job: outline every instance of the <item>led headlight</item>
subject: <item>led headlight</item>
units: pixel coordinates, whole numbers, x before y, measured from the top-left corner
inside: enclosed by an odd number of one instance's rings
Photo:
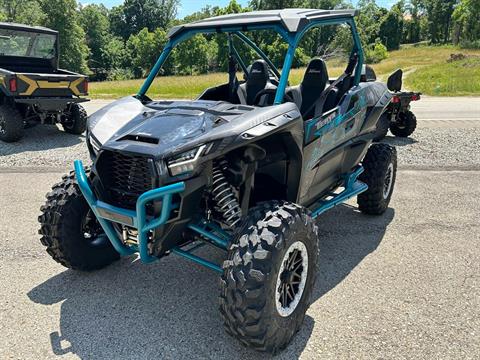
[[[207,145],[204,145],[182,153],[177,155],[173,157],[168,160],[168,167],[170,172],[172,176],[175,176],[186,173],[193,172],[197,166],[201,156],[206,153]]]

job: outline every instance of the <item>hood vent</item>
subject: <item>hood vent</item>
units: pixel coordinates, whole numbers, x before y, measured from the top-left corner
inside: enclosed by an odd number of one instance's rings
[[[126,140],[130,141],[141,142],[155,145],[159,143],[159,139],[157,138],[140,135],[134,135],[130,134],[123,137],[116,141],[122,141]]]

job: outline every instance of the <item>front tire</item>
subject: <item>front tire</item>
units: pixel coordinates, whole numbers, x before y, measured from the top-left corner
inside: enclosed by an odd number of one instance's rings
[[[53,186],[52,191],[47,194],[47,200],[45,205],[41,207],[41,214],[38,219],[41,225],[39,232],[41,236],[41,242],[46,248],[47,253],[56,261],[64,266],[75,270],[88,271],[100,269],[119,259],[119,255],[115,250],[101,228],[78,187],[73,171],[68,175],[64,176],[61,182]]]
[[[0,140],[7,142],[15,142],[21,139],[24,135],[24,123],[23,118],[19,111],[10,105],[5,104],[0,106]]]
[[[368,185],[368,190],[358,195],[357,201],[360,211],[367,214],[374,215],[379,215],[384,213],[388,207],[393,191],[396,177],[397,163],[397,156],[395,147],[386,144],[381,143],[377,144],[373,144],[368,150],[362,164],[364,168],[364,172],[359,176],[359,180]]]
[[[83,134],[86,130],[88,116],[86,110],[79,104],[74,103],[70,105],[70,113],[62,123],[62,126],[65,132],[77,135]]]
[[[240,228],[236,239],[230,247],[228,257],[223,266],[224,271],[221,282],[220,309],[227,332],[238,339],[245,345],[260,351],[276,353],[285,348],[300,328],[310,303],[310,298],[318,269],[319,250],[316,225],[306,209],[293,203],[272,201],[252,209]]]
[[[406,111],[406,112],[398,114],[398,118],[396,122],[392,123],[390,126],[390,130],[393,135],[400,137],[407,137],[411,135],[415,131],[417,124],[417,120],[415,115],[410,111]]]

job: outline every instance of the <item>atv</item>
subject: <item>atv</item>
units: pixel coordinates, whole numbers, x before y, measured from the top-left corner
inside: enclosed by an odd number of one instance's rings
[[[227,332],[254,349],[275,353],[285,348],[300,328],[310,303],[319,264],[319,239],[315,219],[327,210],[356,196],[360,212],[378,216],[388,209],[395,182],[397,161],[395,148],[385,144],[372,144],[377,121],[390,101],[391,95],[384,83],[360,81],[364,56],[354,20],[356,10],[331,10],[284,9],[220,16],[174,27],[169,33],[169,41],[137,95],[118,100],[91,116],[88,121],[87,142],[93,164],[87,168],[77,159],[73,172],[63,178],[48,195],[39,217],[41,241],[54,260],[71,269],[85,271],[101,269],[124,256],[135,254],[146,264],[168,255],[177,255],[217,272],[220,276],[220,312]],[[228,82],[205,90],[195,101],[154,101],[146,93],[174,47],[194,34],[217,34],[228,40]],[[328,24],[340,24],[351,34],[353,45],[344,73],[336,79],[329,79],[326,62],[318,58],[311,59],[300,86],[288,86],[288,79],[295,51],[304,32]],[[281,73],[245,32],[275,30],[288,46]],[[200,256],[196,251],[200,246],[212,246],[225,251],[224,262],[220,264]],[[260,58],[248,66],[237,49],[239,43],[249,47]],[[238,68],[245,73],[245,81],[237,80]]]
[[[0,140],[7,142],[19,141],[24,136],[24,129],[39,124],[53,124],[60,123],[66,132],[74,134],[82,134],[86,129],[87,114],[80,103],[88,100],[80,97],[88,94],[88,84],[86,76],[81,75],[58,68],[59,56],[59,45],[58,32],[47,28],[8,23],[0,23]]]
[[[417,124],[417,120],[415,115],[410,109],[410,102],[420,100],[422,94],[418,92],[413,92],[401,91],[403,71],[399,69],[388,78],[387,86],[393,95],[389,104],[385,111],[380,118],[377,125],[377,133],[374,140],[379,141],[383,139],[386,136],[389,128],[393,136],[402,137],[408,137],[415,131]]]

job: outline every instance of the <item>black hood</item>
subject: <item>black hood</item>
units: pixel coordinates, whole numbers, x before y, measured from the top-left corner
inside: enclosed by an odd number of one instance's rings
[[[159,151],[162,152],[169,148],[179,146],[203,135],[213,128],[218,117],[214,114],[195,109],[174,108],[170,108],[165,110],[152,110],[146,111],[136,116],[111,137],[105,145],[109,146],[114,142],[118,143],[124,141],[137,142],[141,142],[157,146]]]
[[[89,118],[89,133],[106,149],[147,155],[159,158],[219,139],[234,138],[242,132],[283,113],[283,106],[256,108],[251,106],[237,105],[220,101],[154,101],[144,104],[139,100],[133,97],[128,97],[117,101],[100,110]]]

